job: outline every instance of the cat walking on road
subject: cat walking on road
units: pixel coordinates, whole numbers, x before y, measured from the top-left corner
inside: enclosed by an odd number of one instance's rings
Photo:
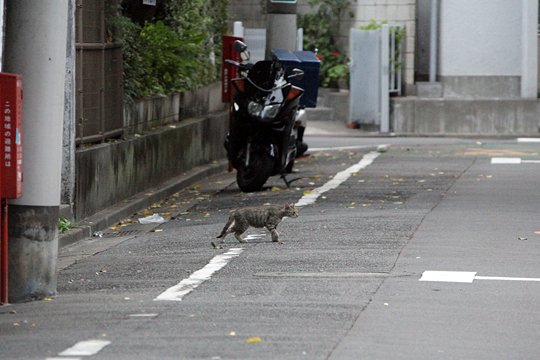
[[[214,248],[221,248],[220,244],[223,244],[225,238],[228,234],[233,233],[237,240],[241,243],[248,242],[240,236],[251,226],[258,228],[266,227],[270,231],[273,242],[283,243],[279,239],[279,235],[276,229],[278,225],[284,217],[290,217],[294,218],[298,217],[298,209],[292,204],[286,204],[283,206],[270,206],[248,207],[237,209],[232,211],[226,224],[218,237],[222,240],[216,243],[211,243]]]

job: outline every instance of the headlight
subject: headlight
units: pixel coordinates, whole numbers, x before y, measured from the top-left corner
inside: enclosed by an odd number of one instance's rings
[[[253,116],[259,116],[261,111],[263,110],[263,105],[260,104],[254,101],[249,101],[247,109],[249,114]]]
[[[269,106],[265,106],[261,114],[261,118],[268,118],[272,119],[276,117],[280,109],[280,105],[267,105]]]

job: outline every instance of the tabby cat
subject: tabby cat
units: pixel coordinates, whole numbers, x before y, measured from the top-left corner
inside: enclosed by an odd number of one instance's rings
[[[286,204],[283,206],[269,206],[247,207],[238,209],[231,211],[228,221],[218,237],[222,240],[217,244],[213,242],[211,243],[214,248],[221,248],[218,244],[222,244],[225,238],[229,233],[233,233],[237,240],[241,243],[248,242],[240,236],[251,226],[258,228],[266,227],[270,232],[272,237],[272,241],[282,243],[279,239],[279,235],[276,229],[278,225],[284,217],[290,217],[294,218],[298,217],[298,209],[292,204]]]

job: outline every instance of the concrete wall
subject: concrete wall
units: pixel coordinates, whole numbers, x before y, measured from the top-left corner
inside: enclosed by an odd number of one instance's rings
[[[539,124],[540,102],[535,99],[454,99],[423,99],[412,97],[392,98],[392,128],[395,133],[401,135],[456,135],[499,136],[538,136],[539,130]]]
[[[202,90],[195,94],[185,94],[181,96],[187,108],[178,107],[176,116],[180,121],[172,122],[168,118],[165,125],[154,128],[143,134],[138,134],[126,140],[117,141],[80,149],[76,152],[76,188],[74,214],[76,220],[81,220],[122,201],[135,194],[156,186],[198,165],[207,164],[225,157],[223,143],[228,127],[228,112],[223,110],[223,105],[217,106],[221,98],[218,87],[213,86]],[[150,115],[158,113],[155,111],[148,111]],[[187,118],[187,115],[198,117]],[[152,118],[155,124],[156,118]]]
[[[236,21],[242,21],[244,27],[251,28],[266,28],[266,0],[236,0],[230,1],[229,10],[229,16],[230,20],[229,31],[231,35],[233,29],[232,24]]]
[[[440,1],[440,18],[439,57],[438,75],[444,90],[443,97],[483,97],[518,98],[522,96],[521,84],[523,72],[522,65],[524,53],[522,49],[523,38],[530,35],[523,33],[522,1],[494,0],[478,0],[473,2],[465,0]]]
[[[521,1],[503,0],[453,0],[440,2],[440,41],[439,45],[440,57],[440,62],[439,74],[443,76],[506,76],[521,75]]]

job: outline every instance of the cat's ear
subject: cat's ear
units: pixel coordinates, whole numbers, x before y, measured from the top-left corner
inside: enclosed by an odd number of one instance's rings
[[[286,203],[285,206],[286,209],[289,209],[293,207],[291,205],[293,204]]]

